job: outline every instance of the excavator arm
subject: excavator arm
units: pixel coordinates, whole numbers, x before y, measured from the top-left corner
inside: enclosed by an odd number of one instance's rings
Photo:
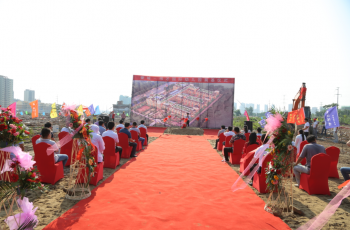
[[[299,105],[301,101],[301,105],[300,108],[301,108],[305,107],[306,93],[306,84],[304,83],[302,83],[302,87],[298,90],[300,91],[298,92],[293,100],[293,107],[292,111],[298,110],[299,109]]]

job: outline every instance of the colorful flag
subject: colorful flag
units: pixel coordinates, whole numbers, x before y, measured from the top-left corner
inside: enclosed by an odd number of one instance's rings
[[[83,110],[85,113],[87,117],[91,116],[91,114],[88,108],[89,107],[83,106]]]
[[[125,115],[128,116],[128,113]]]
[[[296,124],[299,125],[305,124],[305,117],[304,108],[300,108],[298,111],[297,115],[296,116]]]
[[[29,114],[27,113],[29,112],[25,111],[26,114]]]
[[[266,124],[266,122],[263,118],[260,122],[259,120],[259,124],[260,124],[263,129]]]
[[[251,121],[250,120],[247,110],[245,110],[244,114],[246,117],[247,121]]]
[[[265,117],[268,118],[272,115],[272,113],[268,111],[268,112],[265,113]]]
[[[97,115],[101,114],[99,107],[100,106],[96,106],[95,113],[93,114]]]
[[[338,127],[340,126],[339,121],[338,113],[337,108],[336,106],[333,107],[328,109],[325,113],[324,117],[325,121],[325,125],[326,129],[328,129]]]
[[[43,112],[43,116],[45,116],[45,112]]]
[[[298,113],[298,110],[294,110],[296,111],[289,112],[288,115],[287,119],[287,123],[292,124],[296,123],[296,117]]]
[[[50,117],[52,118],[56,118],[57,116],[57,112],[56,105],[54,102],[51,106],[52,108],[50,113]]]
[[[119,116],[119,113],[116,114]]]
[[[23,112],[21,110],[20,114],[23,115]]]
[[[10,111],[11,111],[12,115],[12,117],[16,117],[16,102],[12,103],[11,105],[9,105],[7,109]]]
[[[91,114],[94,114],[95,112],[93,104],[92,104],[88,107],[88,111],[89,110]]]
[[[80,105],[77,110],[77,111],[79,115],[83,115],[83,107],[84,106]]]
[[[38,109],[38,100],[36,100],[34,101],[29,103],[32,109],[32,118],[38,117],[39,116]]]

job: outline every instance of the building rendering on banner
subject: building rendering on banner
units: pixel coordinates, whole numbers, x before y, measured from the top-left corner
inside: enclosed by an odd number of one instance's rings
[[[35,100],[35,91],[33,90],[26,89],[24,92],[24,101],[29,102],[31,102]]]
[[[13,103],[14,101],[13,81],[13,79],[10,79],[7,77],[0,75],[0,105],[4,107],[6,107]]]

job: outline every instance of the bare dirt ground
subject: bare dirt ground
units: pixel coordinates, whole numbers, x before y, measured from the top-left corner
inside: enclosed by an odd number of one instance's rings
[[[194,127],[181,128],[177,127],[168,127],[164,132],[164,134],[182,135],[202,135],[204,134],[204,130],[200,128]]]
[[[333,135],[323,136],[325,135],[319,135],[318,144],[322,145],[326,148],[332,146],[340,148],[341,152],[338,165],[338,170],[340,179],[329,178],[329,188],[332,196],[324,195],[309,195],[306,191],[293,187],[294,206],[304,212],[306,216],[300,216],[296,214],[280,218],[293,229],[296,229],[312,218],[321,213],[330,201],[339,191],[338,186],[344,182],[343,178],[339,170],[342,167],[350,167],[350,147],[346,146],[345,141],[350,140],[350,129],[344,129],[338,134],[340,135],[339,140],[343,141],[343,143],[334,143]],[[329,221],[322,229],[350,229],[350,197],[344,199],[342,203]],[[267,202],[269,194],[261,194],[254,188],[251,185],[250,188],[262,199]],[[238,174],[240,175],[239,170],[239,165],[232,165],[231,163],[227,164]],[[215,145],[215,140],[208,140],[214,148]],[[219,155],[223,157],[221,151],[217,151]]]

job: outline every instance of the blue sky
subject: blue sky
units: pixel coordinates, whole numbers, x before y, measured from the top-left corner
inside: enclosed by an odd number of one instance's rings
[[[36,97],[45,102],[55,102],[58,95],[58,102],[90,104],[99,105],[104,109],[112,106],[118,99],[120,94],[131,95],[132,75],[208,77],[236,77],[235,101],[258,104],[274,103],[282,108],[284,95],[286,106],[291,103],[302,82],[306,82],[308,88],[307,97],[307,105],[318,106],[336,101],[335,88],[340,86],[340,105],[350,105],[350,46],[350,2],[345,0],[273,1],[192,0],[162,1],[164,0],[104,1],[63,0],[59,1],[10,1],[0,0],[0,74],[14,79],[15,98],[23,99],[24,89],[29,88],[36,90]]]

